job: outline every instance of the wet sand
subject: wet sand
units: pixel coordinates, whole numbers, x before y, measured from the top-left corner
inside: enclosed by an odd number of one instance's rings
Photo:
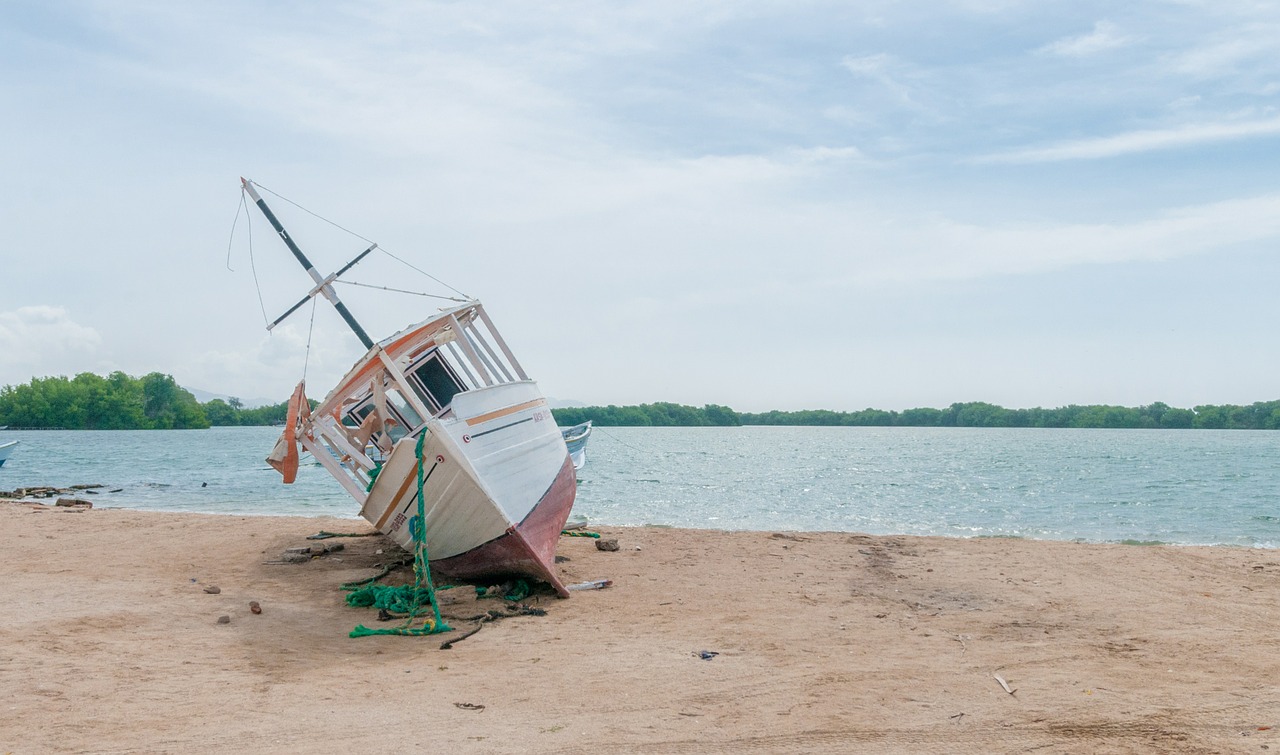
[[[490,752],[1256,752],[1280,747],[1280,552],[1229,548],[1149,547],[989,539],[972,540],[824,533],[742,533],[654,528],[598,528],[622,548],[603,553],[587,538],[561,538],[565,582],[609,578],[615,585],[562,600],[542,595],[526,601],[547,615],[504,618],[444,651],[441,642],[474,626],[466,618],[501,606],[467,588],[441,593],[452,636],[348,638],[354,625],[380,626],[373,611],[346,607],[339,584],[370,575],[396,551],[379,537],[342,539],[345,550],[298,564],[269,563],[316,531],[369,531],[363,520],[233,517],[109,510],[69,511],[32,503],[0,502],[0,753],[79,752],[329,752],[351,750]]]

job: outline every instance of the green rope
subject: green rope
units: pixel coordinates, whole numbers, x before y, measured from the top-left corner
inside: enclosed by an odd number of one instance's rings
[[[413,534],[416,546],[414,567],[415,577],[413,585],[394,588],[382,585],[373,585],[354,591],[347,599],[350,605],[355,595],[360,595],[359,601],[369,600],[369,604],[390,611],[408,614],[405,624],[400,627],[385,629],[371,629],[359,624],[348,634],[351,638],[379,635],[398,635],[419,636],[451,631],[450,627],[442,620],[428,563],[429,559],[426,543],[423,449],[427,432],[425,428],[418,438],[415,451],[417,459],[417,487],[418,527]],[[424,599],[433,608],[433,618],[426,620],[423,626],[416,628],[411,627],[417,617]],[[380,599],[386,605],[376,605]]]
[[[376,462],[374,467],[368,472],[369,482],[366,488],[366,492],[370,492],[378,476],[382,470],[383,466],[382,462]],[[427,431],[424,430],[424,436]]]
[[[423,603],[431,601],[432,597],[428,591],[410,585],[392,586],[374,584],[358,588],[346,595],[346,601],[349,606],[359,608],[377,608],[396,613],[413,613],[415,609]]]
[[[597,539],[601,537],[599,533],[581,530],[562,530],[561,535],[571,537],[588,537]]]

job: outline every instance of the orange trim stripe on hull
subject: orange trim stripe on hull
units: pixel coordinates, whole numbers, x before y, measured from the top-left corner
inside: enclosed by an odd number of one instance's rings
[[[466,419],[467,426],[472,426],[503,417],[527,409],[539,406],[546,406],[546,400],[541,398],[532,400],[513,406],[479,415]]]
[[[416,483],[416,474],[407,476],[397,492],[388,505],[374,526],[378,531],[384,531],[383,527],[389,517],[397,510],[410,485]]]

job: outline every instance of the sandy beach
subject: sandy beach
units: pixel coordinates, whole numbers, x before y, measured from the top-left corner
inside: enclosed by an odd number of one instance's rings
[[[547,615],[503,618],[444,651],[441,636],[348,638],[355,624],[379,626],[374,611],[346,607],[340,583],[373,575],[395,550],[379,537],[342,539],[344,550],[297,564],[270,563],[320,530],[369,531],[364,521],[61,509],[33,503],[1,502],[0,507],[0,688],[0,753],[81,752],[328,752],[350,750],[497,752],[1261,752],[1280,748],[1280,554],[1267,550],[1101,545],[997,539],[969,540],[827,533],[727,532],[654,528],[596,528],[622,547],[603,553],[588,538],[561,538],[564,580],[613,579],[609,589],[527,600]],[[475,625],[468,618],[503,606],[460,587],[441,594],[455,637]]]

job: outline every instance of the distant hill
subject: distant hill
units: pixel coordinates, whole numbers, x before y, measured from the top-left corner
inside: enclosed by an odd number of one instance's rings
[[[220,399],[228,403],[233,397],[225,394],[218,394],[191,387],[183,387],[189,392],[202,404],[206,403],[215,399]],[[275,400],[263,398],[249,398],[251,399],[239,398],[244,408],[250,409],[273,405],[280,403],[280,400]]]
[[[588,405],[583,402],[571,399],[563,399],[547,396],[548,405],[553,409],[572,408],[584,407]]]

